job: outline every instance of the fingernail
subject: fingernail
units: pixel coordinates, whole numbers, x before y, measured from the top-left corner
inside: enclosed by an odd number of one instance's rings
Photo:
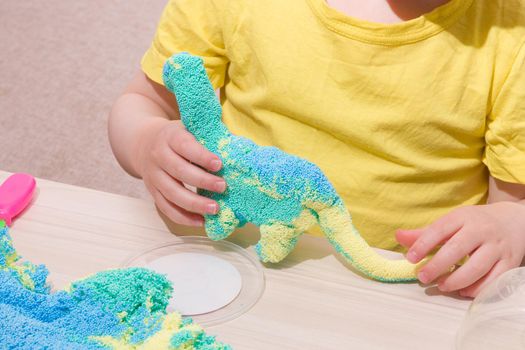
[[[206,207],[206,212],[210,214],[216,214],[218,211],[218,205],[216,204],[208,204]]]
[[[226,184],[225,181],[219,181],[214,184],[215,191],[220,193],[224,192],[226,188]]]
[[[425,284],[428,283],[428,275],[424,272],[420,272],[418,275],[418,279],[423,283]]]
[[[407,254],[407,260],[412,263],[416,263],[418,260],[417,253],[414,251],[409,251]]]
[[[217,171],[221,169],[222,165],[221,161],[219,160],[213,160],[211,163],[211,168],[213,171]]]

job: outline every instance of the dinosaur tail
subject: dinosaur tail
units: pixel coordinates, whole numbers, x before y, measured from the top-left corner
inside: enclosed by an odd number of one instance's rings
[[[163,80],[165,85],[176,97],[182,122],[188,131],[192,134],[211,151],[216,153],[219,144],[222,139],[231,135],[222,121],[222,108],[204,67],[203,60],[199,57],[191,55],[187,53],[181,53],[171,56],[164,65],[163,72]]]
[[[371,248],[361,236],[353,224],[351,217],[342,202],[340,204],[323,208],[316,211],[319,224],[330,242],[343,257],[353,266],[361,272],[369,277],[379,281],[391,283],[412,282],[417,280],[416,274],[418,270],[426,261],[423,261],[417,264],[412,264],[405,260],[390,260],[380,255]]]

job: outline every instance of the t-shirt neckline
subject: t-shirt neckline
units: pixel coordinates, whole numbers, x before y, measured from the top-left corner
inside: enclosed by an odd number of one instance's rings
[[[327,28],[341,35],[367,43],[391,46],[408,44],[423,40],[440,33],[461,18],[472,4],[474,0],[453,0],[436,8],[430,12],[414,19],[398,23],[390,24],[372,22],[348,16],[329,6],[325,0],[307,0],[313,12]]]

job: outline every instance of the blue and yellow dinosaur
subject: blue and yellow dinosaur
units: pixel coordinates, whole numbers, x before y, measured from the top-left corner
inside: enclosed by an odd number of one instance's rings
[[[198,190],[204,195],[217,201],[220,207],[218,214],[205,216],[205,226],[208,236],[214,240],[224,239],[237,228],[249,222],[260,227],[261,237],[256,247],[260,259],[265,262],[279,262],[293,250],[300,235],[312,226],[318,224],[334,247],[357,269],[371,278],[385,282],[408,282],[416,280],[416,271],[422,263],[414,265],[405,260],[387,260],[371,249],[355,228],[342,200],[326,177],[317,166],[305,160],[288,154],[274,147],[260,147],[247,138],[232,135],[222,121],[222,109],[207,75],[201,58],[184,53],[171,56],[164,65],[163,77],[166,87],[175,94],[184,126],[210,151],[221,157],[224,166],[217,174],[226,180],[228,187],[224,194]]]

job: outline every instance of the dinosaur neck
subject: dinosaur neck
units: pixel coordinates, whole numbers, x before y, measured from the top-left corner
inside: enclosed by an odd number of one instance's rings
[[[197,99],[193,96],[189,96],[193,101],[188,102],[186,99],[181,98],[179,104],[179,108],[182,121],[187,130],[195,136],[197,140],[203,144],[207,149],[214,153],[218,153],[218,146],[221,140],[231,135],[222,121],[222,108],[213,92],[213,99],[209,98]],[[195,108],[198,102],[199,107]]]
[[[164,82],[167,88],[175,94],[177,101],[182,121],[187,130],[195,136],[197,140],[212,152],[217,153],[218,146],[221,139],[227,138],[230,134],[226,127],[222,122],[222,108],[208,77],[201,58],[182,53],[171,57],[165,64],[163,74]]]

